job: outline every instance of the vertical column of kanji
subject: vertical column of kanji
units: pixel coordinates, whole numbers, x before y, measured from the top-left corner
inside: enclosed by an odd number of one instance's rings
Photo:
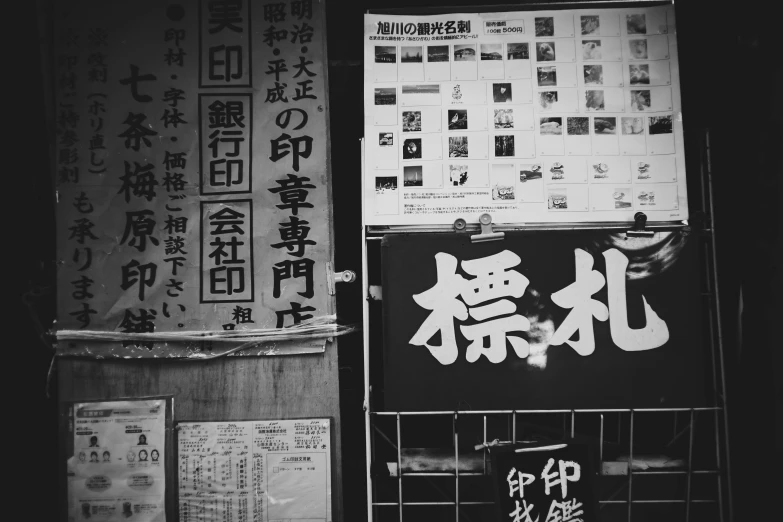
[[[326,122],[324,108],[325,103],[323,34],[323,5],[303,0],[263,4],[262,50],[265,71],[262,77],[263,115],[269,135],[263,141],[264,173],[270,172],[273,183],[267,182],[267,190],[277,197],[271,204],[279,238],[270,237],[269,263],[272,268],[272,303],[276,316],[276,328],[282,328],[327,313],[326,293],[324,288],[325,262],[329,260],[329,229],[330,225],[327,188]]]

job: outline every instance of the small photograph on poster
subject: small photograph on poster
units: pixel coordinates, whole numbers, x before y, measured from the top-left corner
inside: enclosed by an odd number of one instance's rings
[[[401,92],[401,105],[410,106],[418,106],[441,105],[440,84],[410,84],[408,85],[402,85]]]
[[[663,116],[648,117],[648,150],[650,155],[669,154],[673,154],[675,150],[672,115],[663,115]]]
[[[375,82],[394,82],[398,80],[397,73],[397,51],[395,46],[375,46],[374,51],[374,60],[373,73]]]
[[[389,132],[380,132],[379,135],[378,145],[381,147],[390,147],[394,145],[394,137],[393,133]]]
[[[547,188],[547,208],[554,211],[561,210],[568,210],[568,190],[565,188]]]
[[[519,179],[520,183],[523,183],[535,180],[539,180],[543,179],[542,164],[519,164]]]
[[[550,168],[550,181],[565,181],[566,179],[565,174],[565,170],[564,165],[560,162],[554,162]]]
[[[539,106],[542,111],[550,111],[554,110],[554,106],[558,101],[558,91],[539,91]]]
[[[626,17],[627,34],[630,35],[642,34],[643,35],[647,34],[647,29],[646,18],[645,14],[627,14]]]
[[[649,185],[642,187],[634,187],[634,208],[640,210],[677,210],[679,207],[678,188],[676,184],[659,184],[655,185]]]
[[[495,157],[511,157],[515,156],[515,140],[513,135],[497,135],[494,137]]]
[[[660,155],[660,156],[638,159],[633,159],[631,162],[632,173],[636,183],[654,183],[677,182],[677,176],[676,161],[674,155]]]
[[[512,96],[512,87],[511,83],[493,83],[493,103],[510,103],[513,101]]]
[[[556,53],[555,44],[554,40],[549,42],[536,42],[536,56],[538,62],[552,61],[556,61]]]
[[[628,42],[631,59],[639,60],[644,59],[648,59],[648,48],[646,39],[632,39],[627,41]]]
[[[507,129],[514,128],[514,113],[513,109],[494,109],[494,129]]]
[[[557,70],[556,66],[543,66],[537,68],[538,86],[542,87],[545,86],[557,86]]]
[[[453,82],[443,84],[443,93],[444,91],[443,102],[447,105],[482,105],[487,103],[487,86],[482,82]]]
[[[635,156],[641,156],[646,154],[646,140],[644,134],[644,118],[640,117],[621,117],[621,126],[620,147],[622,155]]]
[[[448,182],[451,187],[477,188],[489,188],[489,181],[488,166],[486,162],[473,162],[461,164],[451,164],[448,166],[449,177]]]
[[[594,120],[594,134],[599,135],[616,135],[616,117],[595,117]]]
[[[656,200],[655,202],[656,195],[656,189],[646,189],[644,190],[637,190],[636,192],[637,208],[646,207],[656,207]]]
[[[635,166],[636,177],[637,181],[641,181],[650,180],[651,178],[650,164],[645,161],[638,161]]]
[[[525,203],[538,202],[543,202],[543,190],[544,186],[542,169],[540,164],[519,164],[519,173],[517,189],[518,200]]]
[[[507,43],[507,60],[529,60],[529,44],[526,42],[522,43]]]
[[[502,44],[480,44],[480,59],[483,61],[502,61]]]
[[[650,85],[650,75],[649,64],[629,64],[630,81],[630,85]]]
[[[396,46],[375,46],[375,63],[396,63]]]
[[[476,44],[455,44],[454,47],[454,62],[475,61],[476,59]]]
[[[649,117],[649,135],[672,134],[672,115],[666,115],[662,116]]]
[[[423,63],[422,50],[422,46],[402,46],[400,52],[401,59],[400,60],[401,63]]]
[[[376,106],[383,105],[396,105],[396,88],[374,88],[374,103]]]
[[[601,40],[582,40],[582,59],[586,61],[598,61],[602,59],[601,44]]]
[[[501,42],[496,44],[480,44],[480,52],[479,75],[480,79],[504,79],[503,51]]]
[[[448,110],[447,114],[448,120],[448,130],[468,130],[468,110]]]
[[[555,26],[553,17],[535,17],[535,37],[550,37],[554,36]]]
[[[622,135],[644,135],[644,122],[642,117],[621,117]]]
[[[631,176],[629,160],[627,158],[611,157],[594,157],[588,161],[587,167],[590,179],[596,183],[631,183]]]
[[[592,144],[593,153],[600,155],[619,155],[619,142],[617,134],[616,117],[598,117],[594,119],[593,125]]]
[[[565,147],[565,151],[568,156],[588,156],[592,154],[592,144],[589,132],[590,123],[588,117],[568,117],[566,127],[567,129],[564,142]]]
[[[437,46],[427,46],[427,61],[432,63],[439,62],[449,62],[449,46],[447,45]]]
[[[398,204],[397,176],[375,176],[375,208],[376,214],[380,214],[384,215],[395,214],[399,213]]]
[[[423,174],[423,167],[420,165],[413,166],[405,166],[403,169],[403,183],[404,187],[421,187],[424,185]]]
[[[584,65],[583,69],[584,85],[603,85],[603,65]]]
[[[600,17],[597,15],[582,15],[580,18],[581,31],[581,35],[585,36],[592,35],[600,35]]]
[[[541,135],[556,135],[560,136],[563,134],[562,121],[562,117],[540,117],[540,123],[539,127]]]
[[[589,111],[601,111],[605,110],[605,98],[603,90],[586,90],[585,93],[585,108]]]
[[[380,132],[378,135],[378,144],[373,155],[376,169],[386,170],[398,168],[398,151],[393,132]]]
[[[412,138],[410,139],[405,139],[403,143],[403,160],[414,159],[422,159],[422,140],[419,138]]]
[[[521,43],[506,43],[506,54],[505,71],[507,79],[526,79],[531,77],[529,45],[526,41]]]
[[[448,145],[449,149],[448,153],[450,158],[467,158],[469,149],[468,148],[468,136],[460,136],[456,137],[448,137]]]
[[[515,190],[516,184],[514,178],[514,164],[492,164],[490,178],[492,200],[501,202],[506,201],[512,201],[516,199]]]
[[[650,90],[630,90],[631,102],[631,111],[636,112],[645,111],[649,111],[651,106],[651,101]]]
[[[583,184],[587,183],[586,165],[584,160],[566,158],[561,161],[554,160],[545,164],[544,169],[545,179],[546,183],[579,183]]]
[[[618,187],[612,194],[612,198],[614,201],[614,208],[619,210],[632,208],[631,193],[631,187]]]
[[[589,135],[589,117],[567,117],[567,134],[570,136],[584,136]]]
[[[421,122],[422,124],[421,111],[402,111],[402,128],[403,132],[420,132],[422,129]]]

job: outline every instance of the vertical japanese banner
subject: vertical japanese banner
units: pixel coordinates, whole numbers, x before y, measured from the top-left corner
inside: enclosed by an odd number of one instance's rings
[[[323,3],[301,0],[263,3],[246,0],[112,3],[90,0],[64,0],[56,2],[54,56],[58,265],[58,330],[141,333],[276,329],[331,314],[333,304],[327,290],[327,264],[331,259],[331,219],[329,188]],[[83,343],[72,341],[59,345],[69,355],[106,354],[142,357],[179,356],[203,349],[202,343],[125,342]],[[322,352],[323,341],[281,342],[242,354]]]

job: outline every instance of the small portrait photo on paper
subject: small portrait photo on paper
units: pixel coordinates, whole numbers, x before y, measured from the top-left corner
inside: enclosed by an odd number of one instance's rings
[[[497,129],[514,128],[514,120],[513,109],[494,109],[494,128]]]
[[[594,134],[599,135],[616,135],[616,117],[595,117],[594,120]]]
[[[649,64],[640,64],[636,65],[632,64],[629,67],[630,85],[650,85],[650,79]]]
[[[581,27],[581,35],[585,36],[588,35],[594,35],[599,34],[600,26],[600,20],[599,16],[595,15],[584,15],[580,17]]]
[[[601,45],[601,40],[582,40],[582,60],[602,60]]]
[[[649,117],[649,131],[650,135],[667,134],[672,134],[672,115],[667,115],[665,116]]]
[[[631,35],[636,34],[647,34],[646,22],[646,18],[645,14],[628,14],[626,16],[627,34]]]
[[[540,117],[540,123],[539,127],[541,135],[562,135],[562,117]]]
[[[644,122],[642,117],[624,117],[621,119],[622,135],[639,135],[644,133]]]
[[[573,136],[578,136],[589,135],[589,117],[567,117],[567,134]]]
[[[603,65],[584,65],[583,67],[584,81],[585,85],[603,85]]]
[[[423,187],[423,167],[419,165],[417,166],[405,166],[403,172],[403,185],[406,187]]]
[[[493,99],[494,103],[512,103],[512,88],[511,83],[493,83]]]
[[[634,39],[632,40],[628,40],[630,54],[633,59],[648,59],[647,39]]]
[[[427,54],[428,62],[449,62],[449,46],[427,46]]]
[[[383,194],[392,191],[396,191],[397,187],[397,176],[379,176],[375,178],[375,186],[376,194]]]
[[[414,139],[405,139],[403,143],[403,159],[420,159],[422,156],[422,150],[421,146],[423,141],[419,138]]]
[[[550,37],[554,36],[554,17],[535,17],[535,37]]]
[[[468,130],[468,110],[448,110],[447,116],[448,118],[448,130]]]
[[[529,44],[525,42],[526,43],[507,43],[507,60],[529,60]]]
[[[449,157],[468,157],[468,136],[460,136],[458,137],[449,137]]]
[[[396,105],[396,88],[374,88],[374,105]]]
[[[403,132],[421,132],[421,111],[404,111],[402,114],[402,128]]]
[[[475,44],[456,44],[454,47],[454,61],[476,61],[476,48]]]
[[[422,46],[402,46],[400,54],[401,56],[401,63],[422,63]]]
[[[540,91],[539,94],[539,105],[542,110],[552,110],[553,106],[558,100],[558,91]]]
[[[556,66],[543,66],[537,68],[538,86],[557,86],[557,79]]]
[[[630,90],[631,100],[631,111],[648,111],[651,106],[651,95],[649,90]]]
[[[379,146],[384,147],[389,147],[394,145],[394,140],[393,133],[389,132],[380,132],[379,135]]]
[[[495,157],[509,157],[515,155],[515,144],[513,135],[500,135],[494,137],[495,143]]]
[[[396,63],[396,46],[375,46],[375,63]]]
[[[536,42],[536,49],[537,61],[553,61],[556,59],[555,48],[555,41],[549,42]]]
[[[487,60],[502,60],[502,44],[480,44],[481,53],[480,58],[482,61]]]
[[[605,109],[604,90],[586,90],[585,93],[585,107],[589,110],[599,111]]]

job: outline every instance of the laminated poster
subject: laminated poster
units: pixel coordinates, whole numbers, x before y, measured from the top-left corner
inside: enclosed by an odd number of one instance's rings
[[[77,403],[73,405],[73,455],[68,461],[68,522],[89,521],[111,522],[120,521],[145,522],[165,522],[165,444],[166,400],[153,400]]]
[[[238,422],[179,423],[178,431],[179,512],[180,522],[219,522],[232,521],[265,522],[296,520],[312,522],[327,522],[332,521],[330,451],[330,419],[299,419]]]
[[[491,213],[494,223],[632,223],[635,212],[644,211],[651,222],[679,222],[688,218],[680,87],[673,5],[647,8],[598,9],[469,14],[461,13],[427,16],[365,15],[364,53],[365,125],[365,223],[372,226],[452,224],[458,217],[474,224],[482,213]]]

